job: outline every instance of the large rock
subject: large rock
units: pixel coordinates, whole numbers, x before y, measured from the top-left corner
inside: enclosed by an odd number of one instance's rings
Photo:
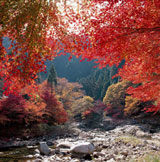
[[[85,143],[79,143],[73,146],[72,145],[71,151],[72,153],[76,153],[77,155],[77,153],[84,154],[88,154],[93,153],[95,149],[94,145],[88,142],[83,142]]]
[[[52,151],[50,149],[46,143],[47,142],[40,142],[40,153],[46,155],[50,155],[48,154]]]

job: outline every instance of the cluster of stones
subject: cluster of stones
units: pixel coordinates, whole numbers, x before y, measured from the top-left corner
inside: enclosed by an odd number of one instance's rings
[[[45,142],[40,143],[40,150],[36,149],[37,155],[36,153],[36,158],[35,162],[84,162],[90,162],[88,161],[95,162],[124,162],[129,161],[133,159],[134,160],[150,152],[156,152],[160,151],[160,133],[151,133],[145,132],[147,126],[126,125],[124,126],[120,126],[113,130],[109,131],[92,130],[88,131],[79,131],[79,136],[70,138],[66,138],[58,139],[53,142],[55,148],[53,149],[49,148]],[[136,142],[132,141],[126,141],[122,139],[129,138],[136,138],[137,140]]]
[[[66,134],[60,138],[54,138],[50,137],[50,138],[45,137],[38,139],[33,139],[24,141],[19,139],[15,141],[7,142],[7,147],[14,146],[25,146],[29,149],[34,149],[34,154],[28,156],[25,158],[31,159],[26,162],[90,162],[123,162],[135,160],[144,155],[151,152],[160,153],[160,131],[157,126],[157,128],[153,130],[152,126],[147,124],[140,124],[142,125],[134,124],[128,124],[124,123],[126,124],[121,124],[117,126],[112,130],[92,129],[79,129],[77,126],[73,127],[73,134]],[[0,146],[5,146],[5,143],[2,141],[0,141]]]

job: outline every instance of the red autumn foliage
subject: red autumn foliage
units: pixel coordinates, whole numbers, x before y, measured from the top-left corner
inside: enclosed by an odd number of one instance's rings
[[[82,112],[83,117],[86,118],[90,118],[92,116],[97,115],[95,114],[99,115],[103,115],[106,110],[106,105],[102,103],[104,102],[99,101],[96,101],[93,106],[93,107],[88,108],[86,111]]]
[[[107,1],[92,1],[92,11],[96,10],[98,12],[93,12],[92,18],[87,22],[84,31],[80,34],[83,41],[83,45],[77,38],[75,45],[76,52],[81,54],[83,58],[96,59],[100,67],[104,67],[108,64],[111,65],[115,64],[118,65],[120,61],[125,60],[125,64],[118,74],[124,80],[130,81],[135,84],[142,83],[140,86],[128,89],[128,93],[139,99],[143,101],[149,100],[151,101],[155,101],[153,107],[150,107],[150,111],[154,111],[158,112],[160,109],[160,57],[159,53],[160,47],[160,26],[159,22],[160,16],[160,6],[158,0],[153,1],[147,0],[138,1],[138,0],[133,1],[125,0],[119,1],[121,0],[113,1],[105,0]],[[99,8],[97,3],[101,2]],[[85,15],[88,17],[91,15]],[[106,2],[108,3],[101,3]]]
[[[68,119],[67,114],[63,107],[63,105],[58,99],[55,93],[55,92],[50,90],[51,87],[49,86],[48,85],[46,81],[40,84],[35,87],[31,86],[26,87],[22,92],[24,93],[22,94],[29,94],[30,98],[27,102],[29,104],[28,107],[31,107],[36,113],[36,114],[40,116],[43,123],[44,122],[50,124],[60,124],[65,123]]]
[[[41,96],[42,99],[45,104],[46,104],[45,109],[43,115],[43,120],[47,122],[45,123],[52,124],[62,124],[66,122],[68,120],[67,113],[64,109],[62,103],[59,102],[54,93],[52,94],[51,95],[49,89],[46,89]]]
[[[27,116],[29,115],[29,111],[28,113],[25,108],[26,104],[25,99],[21,96],[19,96],[11,95],[6,98],[1,99],[0,104],[0,124],[3,125],[9,126],[15,124],[22,124],[22,125],[27,123],[28,121]]]
[[[100,124],[103,118],[104,112],[105,114],[106,105],[104,105],[102,101],[96,101],[94,104],[94,106],[89,108],[89,109],[83,112],[82,113],[82,119],[84,120],[82,120],[86,126],[92,127],[93,125],[93,127],[96,126],[96,127],[99,126],[99,122]]]
[[[55,94],[56,93],[50,94],[50,89],[44,84],[39,86],[40,89],[34,88],[36,87],[29,86],[22,90],[20,94],[19,95],[11,94],[7,97],[1,99],[0,102],[0,126],[4,126],[11,127],[16,125],[16,124],[24,126],[31,126],[32,124],[45,123],[53,125],[54,124],[62,124],[66,122],[68,118],[66,112],[63,107],[62,103],[59,102]]]
[[[158,112],[160,109],[160,57],[159,53],[160,47],[160,4],[159,0],[102,0],[84,1],[83,5],[84,9],[80,8],[78,13],[66,6],[66,0],[64,3],[64,16],[60,15],[58,8],[54,2],[46,0],[42,1],[4,1],[3,5],[0,6],[0,17],[2,18],[0,24],[0,55],[1,59],[0,66],[0,77],[5,78],[11,88],[15,90],[22,87],[24,84],[33,83],[37,73],[44,70],[44,60],[53,58],[58,51],[62,50],[70,52],[77,56],[82,56],[82,60],[86,58],[89,60],[96,59],[102,68],[107,65],[119,64],[123,60],[125,60],[125,64],[119,72],[119,74],[123,80],[129,80],[135,84],[142,83],[139,87],[129,89],[128,92],[139,99],[144,101],[148,100],[155,101],[153,107],[150,107],[150,111]],[[12,51],[10,55],[6,53],[2,45],[2,38],[7,35],[12,41],[11,47]],[[73,29],[69,30],[72,24]]]

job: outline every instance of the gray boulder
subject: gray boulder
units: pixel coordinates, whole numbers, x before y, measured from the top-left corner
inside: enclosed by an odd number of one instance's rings
[[[95,147],[92,143],[86,142],[81,142],[83,143],[78,143],[73,146],[72,147],[70,151],[73,153],[88,154],[93,153],[95,149]]]
[[[40,149],[39,149],[41,154],[48,155],[49,155],[49,154],[51,151],[47,144],[45,143],[47,142],[40,142]]]

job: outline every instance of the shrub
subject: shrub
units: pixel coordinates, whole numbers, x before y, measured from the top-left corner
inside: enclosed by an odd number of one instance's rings
[[[140,107],[141,105],[139,104],[141,104],[139,100],[130,96],[127,96],[125,99],[125,105],[124,114],[127,116],[137,115],[139,112],[140,114],[140,112],[142,108]]]
[[[1,99],[0,102],[0,126],[1,134],[3,134],[3,136],[7,135],[7,137],[13,135],[17,136],[17,134],[27,134],[31,135],[31,131],[33,136],[37,133],[35,133],[32,128],[37,128],[38,130],[38,125],[41,124],[50,124],[48,125],[64,124],[68,119],[67,113],[63,107],[63,104],[59,101],[54,92],[50,91],[50,87],[47,87],[46,83],[44,83],[39,85],[38,84],[37,88],[29,86],[24,88],[21,92],[21,93],[16,95],[11,94],[7,97]],[[14,133],[7,134],[7,133],[10,129]],[[16,134],[14,130],[18,129],[17,133]]]
[[[41,96],[41,97],[43,100],[43,101],[46,105],[45,109],[43,113],[43,120],[48,124],[53,125],[58,124],[62,124],[66,122],[68,120],[67,113],[63,107],[62,103],[57,99],[55,93],[50,94],[48,89],[46,89]]]
[[[153,112],[148,110],[150,110],[150,107],[154,106],[153,105],[153,101],[148,101],[144,102],[130,96],[127,96],[125,100],[125,107],[124,112],[125,116],[135,116],[139,117],[137,116],[141,117],[153,115],[153,113],[155,113],[155,111]],[[149,112],[147,113],[146,114],[146,109]]]
[[[71,111],[71,108],[72,104],[74,101],[79,99],[83,97],[81,96],[84,96],[84,91],[80,89],[83,88],[81,87],[83,86],[76,82],[74,83],[67,82],[69,81],[65,78],[58,78],[57,80],[57,84],[55,88],[55,91],[57,95],[59,100],[63,103],[64,107],[65,110],[70,111]]]
[[[147,108],[148,111],[150,109],[147,107],[151,107],[153,105],[152,101],[149,101],[143,102],[135,98],[134,98],[127,93],[127,89],[131,87],[136,87],[140,85],[136,84],[132,84],[132,83],[127,81],[123,81],[116,84],[114,84],[109,87],[103,100],[104,104],[107,106],[106,111],[106,115],[110,115],[115,118],[118,118],[126,116],[137,116],[141,114],[142,116],[146,116],[146,114],[144,112],[144,108]]]
[[[36,98],[30,98],[29,100],[23,99],[25,98],[21,95],[8,95],[10,96],[1,99],[0,102],[0,125],[3,126],[9,127],[11,126],[15,126],[15,128],[18,123],[18,125],[27,126],[31,126],[32,124],[41,123],[42,121],[42,115],[45,109],[46,105],[41,99],[37,102],[38,101],[34,99]]]
[[[52,87],[48,85],[46,81],[42,83],[38,85],[38,86],[35,90],[31,92],[30,98],[27,102],[29,107],[41,118],[41,122],[39,123],[44,123],[52,125],[58,124],[62,124],[67,121],[67,114],[63,107],[63,105],[58,99],[55,93],[54,89],[51,90]],[[28,93],[28,90],[27,91]]]
[[[103,116],[106,109],[106,105],[102,104],[104,103],[100,101],[97,101],[93,104],[95,105],[91,107],[83,112],[82,113],[83,123],[84,121],[85,125],[91,127],[91,126],[95,127],[96,124],[97,128],[103,119]]]
[[[81,116],[82,112],[83,112],[89,109],[94,106],[93,102],[94,102],[93,98],[89,96],[83,96],[83,98],[78,99],[73,102],[71,108],[71,114],[70,112],[72,118],[73,117],[80,117],[81,120]]]
[[[117,117],[122,117],[123,115],[125,103],[125,99],[128,94],[126,92],[127,88],[131,86],[132,84],[132,83],[127,81],[123,81],[112,85],[109,87],[103,100],[104,104],[107,106],[106,113],[106,114],[110,115]]]
[[[21,125],[28,126],[32,124],[41,123],[45,122],[54,124],[57,123],[64,123],[67,119],[67,114],[63,107],[62,103],[59,102],[54,92],[51,94],[46,84],[45,84],[37,86],[40,89],[33,89],[35,88],[29,86],[23,89],[20,95],[13,95],[11,94],[7,97],[1,99],[0,102],[0,125],[12,125],[16,124],[16,123]],[[28,97],[26,99],[26,95],[28,96],[26,92],[30,92]],[[44,116],[46,117],[44,120]]]
[[[26,124],[28,121],[29,120],[25,117],[28,116],[29,112],[27,112],[26,108],[25,110],[26,104],[25,100],[22,96],[18,95],[17,96],[13,95],[9,95],[8,97],[4,98],[3,97],[0,101],[0,125],[10,126],[11,125],[16,124],[14,125],[19,124],[23,125]]]

